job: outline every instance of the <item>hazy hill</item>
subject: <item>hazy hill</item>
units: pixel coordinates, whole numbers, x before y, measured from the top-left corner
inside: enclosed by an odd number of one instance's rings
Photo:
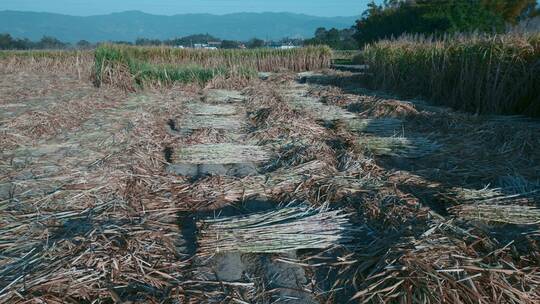
[[[300,14],[286,13],[239,13],[223,15],[199,14],[189,14],[169,16],[152,15],[137,11],[133,11],[84,17],[47,13],[8,11],[0,11],[0,33],[9,33],[16,37],[24,37],[33,40],[39,39],[44,35],[50,35],[64,41],[75,42],[84,39],[92,42],[108,40],[123,40],[132,41],[139,37],[163,39],[184,36],[197,33],[207,33],[225,39],[245,40],[255,37],[274,39],[300,36],[304,38],[312,37],[316,27],[327,27],[346,28],[353,25],[356,17],[319,17]]]

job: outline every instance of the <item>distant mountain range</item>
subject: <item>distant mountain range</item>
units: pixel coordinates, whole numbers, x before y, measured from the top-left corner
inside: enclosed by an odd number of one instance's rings
[[[298,38],[307,38],[312,37],[316,28],[321,27],[341,29],[351,27],[358,17],[321,17],[290,13],[238,13],[222,15],[200,14],[188,14],[169,16],[154,15],[136,11],[132,11],[84,17],[47,13],[10,11],[0,11],[0,33],[8,33],[15,37],[37,40],[45,35],[52,36],[67,42],[76,42],[83,39],[92,42],[112,40],[133,41],[137,38],[167,39],[201,33],[207,33],[222,39],[241,40],[247,40],[254,37],[265,39],[280,39],[285,37]]]

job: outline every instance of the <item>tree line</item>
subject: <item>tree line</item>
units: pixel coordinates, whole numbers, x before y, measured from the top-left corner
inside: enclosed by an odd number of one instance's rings
[[[198,44],[207,44],[213,42],[218,42],[220,48],[228,49],[241,48],[258,48],[270,46],[285,45],[303,45],[304,41],[301,39],[285,38],[278,41],[267,41],[257,38],[253,38],[247,41],[227,40],[223,40],[208,34],[196,34],[178,38],[164,40],[145,38],[138,38],[134,41],[108,41],[108,43],[143,46],[158,46],[162,45],[169,46],[177,46],[192,47]],[[32,41],[26,38],[22,39],[13,37],[9,34],[0,34],[0,50],[21,50],[44,49],[91,49],[96,47],[100,43],[92,43],[85,40],[82,40],[74,44],[63,42],[56,38],[48,36],[44,36],[40,41]]]
[[[133,42],[121,41],[111,41],[115,43],[144,46],[155,45],[183,46],[187,47],[212,42],[220,42],[220,48],[238,48],[242,47],[253,48],[280,45],[316,45],[325,44],[334,49],[357,49],[368,43],[382,39],[396,37],[406,33],[413,34],[444,35],[450,33],[475,32],[501,32],[527,18],[540,15],[540,8],[537,0],[384,0],[382,4],[377,4],[373,0],[353,27],[346,29],[327,29],[323,27],[316,29],[313,38],[303,40],[286,38],[278,41],[267,41],[256,38],[247,41],[223,40],[207,34],[200,34],[165,40],[142,38],[137,39]],[[0,34],[0,50],[15,49],[65,49],[69,48],[84,49],[95,47],[92,43],[82,40],[73,45],[48,36],[34,42],[27,39],[15,38],[8,34]]]
[[[11,49],[20,50],[43,49],[63,49],[68,48],[71,44],[60,41],[56,38],[48,36],[44,36],[41,40],[37,41],[32,41],[28,39],[15,38],[8,34],[0,34],[0,50],[13,50]]]
[[[221,48],[230,49],[243,47],[250,48],[254,48],[263,47],[273,42],[264,41],[263,39],[254,38],[247,41],[229,40],[223,40],[219,38],[213,36],[209,34],[196,34],[183,37],[165,40],[141,38],[136,39],[134,43],[128,43],[130,44],[140,46],[155,46],[159,45],[176,46],[192,47],[197,44],[207,44],[211,42],[218,42],[220,47]]]
[[[218,43],[219,48],[225,49],[246,48],[251,48],[249,49],[281,45],[303,45],[305,40],[301,39],[285,38],[277,41],[268,41],[257,38],[253,38],[247,41],[231,40],[223,40],[208,34],[196,34],[178,38],[164,40],[143,38],[139,38],[132,42],[127,42],[117,41],[114,43],[142,46],[157,46],[161,45],[172,46],[176,46],[193,47],[198,44],[206,44],[214,42]]]

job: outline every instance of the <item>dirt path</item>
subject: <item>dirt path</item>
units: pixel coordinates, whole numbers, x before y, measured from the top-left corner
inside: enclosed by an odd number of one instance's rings
[[[170,132],[184,138],[195,138],[198,132],[217,132],[216,142],[191,144],[179,147],[171,147],[172,151],[171,159],[174,164],[170,166],[168,170],[180,175],[196,178],[211,175],[238,176],[240,177],[258,174],[258,167],[271,158],[271,152],[246,138],[250,125],[244,109],[245,98],[238,91],[210,90],[203,97],[203,101],[187,103],[186,108],[187,112],[183,114],[181,118],[171,118],[169,122]]]
[[[199,101],[192,101],[185,105],[186,112],[180,117],[170,118],[168,125],[168,132],[181,138],[182,145],[170,148],[170,163],[166,171],[172,174],[189,178],[195,182],[207,177],[214,178],[228,177],[240,179],[246,177],[254,179],[267,179],[264,175],[265,167],[274,156],[271,147],[263,145],[252,137],[253,126],[246,111],[246,97],[238,91],[226,90],[207,90]],[[219,301],[223,299],[222,285],[231,289],[231,293],[236,295],[238,300],[253,302],[270,301],[274,303],[316,303],[309,292],[304,292],[303,287],[308,281],[303,268],[296,265],[279,262],[267,255],[232,252],[218,253],[209,258],[197,257],[197,249],[193,247],[194,261],[192,268],[192,279],[205,288],[208,301]],[[256,197],[251,197],[244,201],[243,206],[230,214],[247,214],[275,207],[272,202],[258,201]],[[212,216],[208,213],[196,213],[189,215],[202,218]],[[196,247],[196,235],[189,237]],[[219,136],[204,136],[215,131]],[[286,256],[295,258],[295,251]],[[223,210],[213,212],[221,214],[228,212]],[[194,230],[183,233],[198,233]]]

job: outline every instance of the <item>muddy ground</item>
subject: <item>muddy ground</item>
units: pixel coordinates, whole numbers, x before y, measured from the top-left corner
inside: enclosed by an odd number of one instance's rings
[[[0,303],[343,303],[347,302],[458,303],[538,303],[540,299],[539,208],[540,186],[540,121],[522,117],[486,116],[460,113],[418,100],[400,100],[385,92],[370,91],[361,85],[364,72],[330,70],[302,73],[274,73],[244,85],[212,84],[206,87],[186,86],[129,93],[110,87],[95,88],[88,75],[79,71],[19,69],[2,69],[0,88]],[[277,209],[292,203],[347,211],[354,228],[343,232],[346,240],[324,249],[309,249],[272,254],[225,251],[208,257],[199,252],[197,223],[201,218],[232,216]]]

